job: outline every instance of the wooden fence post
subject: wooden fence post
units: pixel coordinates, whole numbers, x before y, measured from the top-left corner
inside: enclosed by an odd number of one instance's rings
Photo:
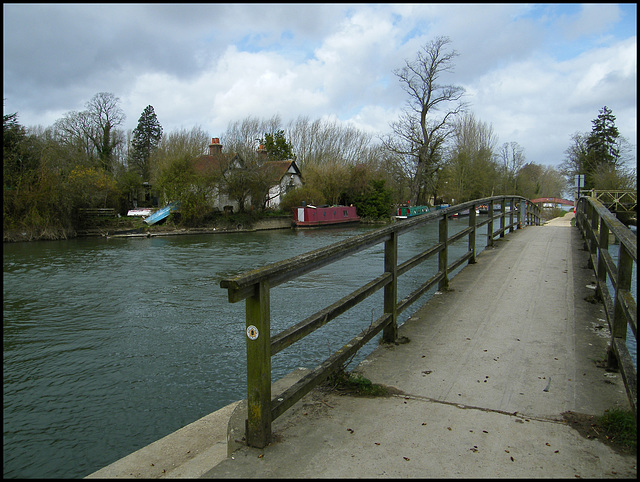
[[[509,233],[511,233],[514,231],[513,222],[514,213],[515,205],[515,200],[514,198],[510,198],[509,203],[510,210],[509,211]]]
[[[443,215],[439,222],[439,242],[444,243],[444,247],[439,254],[439,272],[444,273],[443,278],[438,282],[438,290],[446,290],[448,287],[448,272],[447,268],[448,262],[448,219],[447,215]]]
[[[506,204],[507,198],[502,198],[501,202],[501,206],[500,227],[500,233],[499,237],[502,238],[505,236],[505,222]]]
[[[471,205],[469,213],[469,227],[471,227],[471,232],[469,233],[468,244],[468,250],[471,251],[471,256],[469,259],[468,264],[476,264],[476,205]]]
[[[634,261],[631,255],[627,250],[621,241],[619,245],[618,267],[616,289],[614,307],[614,317],[612,331],[612,336],[619,338],[626,339],[627,329],[627,323],[623,308],[618,295],[621,290],[631,291],[631,285],[633,266]]]
[[[597,279],[597,285],[596,294],[599,299],[603,301],[602,288],[606,289],[607,274],[606,269],[606,263],[602,253],[608,251],[609,237],[609,230],[605,222],[604,218],[600,218],[600,223],[598,255],[598,263],[596,271]]]
[[[263,448],[269,443],[271,436],[271,357],[270,322],[270,290],[268,281],[263,281],[256,285],[254,294],[246,299],[246,337],[247,359],[247,417],[246,434],[247,444],[252,447]]]
[[[592,206],[590,213],[589,247],[590,255],[588,262],[589,268],[596,269],[593,265],[593,258],[597,256],[598,244],[598,240],[597,235],[599,223],[598,224],[599,216],[598,211]]]
[[[615,353],[614,347],[616,338],[626,340],[627,328],[627,322],[625,317],[624,310],[619,300],[619,294],[620,290],[630,290],[631,284],[633,265],[633,258],[626,250],[623,243],[620,243],[619,247],[617,279],[614,297],[614,311],[611,329],[611,341],[607,351],[607,367],[610,369],[618,369],[620,365]]]
[[[494,212],[493,210],[494,206],[493,201],[493,200],[489,202],[488,209],[488,215],[489,221],[487,227],[487,241],[486,245],[488,246],[492,246],[494,245],[493,234],[493,216]]]
[[[397,263],[398,241],[398,235],[396,231],[392,232],[389,240],[385,242],[385,250],[384,269],[386,273],[392,273],[392,281],[384,287],[384,312],[392,314],[392,322],[383,329],[383,341],[389,343],[395,342],[398,336],[397,315]]]

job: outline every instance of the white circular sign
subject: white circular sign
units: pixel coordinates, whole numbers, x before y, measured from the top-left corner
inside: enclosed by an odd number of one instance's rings
[[[254,326],[252,325],[248,327],[246,331],[247,335],[250,340],[255,340],[258,338],[259,334],[258,329]]]

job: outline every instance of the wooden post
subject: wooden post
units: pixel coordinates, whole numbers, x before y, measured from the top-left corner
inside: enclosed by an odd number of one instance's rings
[[[596,294],[600,301],[604,299],[601,292],[602,288],[606,289],[607,274],[606,269],[606,263],[602,252],[608,252],[609,236],[609,230],[605,222],[604,218],[600,218],[600,224],[598,256],[598,265],[596,270],[597,284]]]
[[[469,213],[469,226],[473,230],[469,233],[468,244],[468,249],[471,253],[471,257],[469,259],[468,264],[476,264],[476,205],[471,205]]]
[[[254,294],[246,299],[246,337],[247,359],[247,415],[246,434],[247,444],[252,447],[263,448],[270,442],[271,436],[271,369],[270,304],[269,281],[264,281],[256,285]]]
[[[494,213],[493,209],[494,205],[493,200],[489,202],[488,207],[488,215],[489,221],[487,225],[487,241],[486,245],[488,246],[492,246],[494,245],[493,234],[493,213]]]
[[[631,285],[633,266],[634,261],[631,255],[627,250],[622,242],[619,245],[618,268],[614,307],[614,317],[612,331],[612,337],[626,339],[627,329],[627,322],[625,317],[623,308],[619,300],[618,293],[622,290],[630,291]]]
[[[505,235],[505,230],[506,202],[507,198],[502,198],[501,202],[501,206],[500,227],[500,238],[503,238]]]
[[[392,273],[392,282],[388,284],[384,287],[384,312],[392,314],[392,322],[383,329],[383,341],[389,343],[395,342],[398,336],[397,315],[397,263],[398,241],[398,233],[393,231],[389,240],[385,242],[385,252],[384,269],[386,273]]]
[[[439,254],[439,272],[445,273],[443,277],[439,282],[438,285],[438,290],[446,290],[448,287],[448,272],[447,268],[448,264],[448,219],[447,215],[443,215],[439,222],[439,242],[444,244],[444,249]]]
[[[589,257],[588,264],[589,268],[595,269],[596,267],[593,266],[593,257],[597,256],[597,246],[598,242],[597,235],[599,215],[597,210],[593,206],[590,213],[590,217],[589,244],[589,249],[591,256]]]
[[[510,197],[509,204],[510,209],[509,214],[509,233],[511,233],[514,231],[513,222],[513,218],[515,206],[515,199]]]

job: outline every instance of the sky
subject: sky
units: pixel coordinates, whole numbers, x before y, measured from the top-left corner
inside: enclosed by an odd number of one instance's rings
[[[284,125],[299,118],[335,120],[358,128],[376,137],[390,133],[390,124],[398,119],[409,98],[394,72],[415,58],[420,48],[440,35],[450,38],[449,48],[456,51],[454,72],[442,77],[442,82],[464,87],[465,100],[476,119],[491,126],[499,144],[516,141],[524,151],[527,162],[557,167],[564,160],[574,132],[588,133],[603,106],[612,109],[620,134],[630,142],[636,157],[637,121],[636,4],[190,4],[3,4],[3,114],[17,113],[21,125],[49,127],[67,112],[84,110],[87,102],[98,92],[114,93],[127,117],[123,129],[134,129],[145,106],[152,105],[165,133],[199,126],[212,137],[221,137],[231,123],[251,117],[267,120],[278,114]]]

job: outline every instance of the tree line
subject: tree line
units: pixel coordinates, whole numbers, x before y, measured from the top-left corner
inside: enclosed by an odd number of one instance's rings
[[[629,147],[616,128],[613,114],[606,106],[594,122],[591,134],[575,134],[560,169],[527,162],[523,147],[512,141],[500,145],[491,125],[476,118],[463,101],[464,88],[441,82],[453,70],[456,51],[449,49],[450,39],[439,37],[426,44],[406,65],[394,72],[407,95],[407,106],[397,120],[390,124],[390,132],[377,137],[337,120],[298,117],[285,124],[278,114],[265,120],[254,117],[231,121],[219,136],[225,153],[237,155],[246,167],[242,170],[196,169],[193,161],[206,152],[212,136],[200,127],[164,132],[151,104],[142,111],[136,128],[126,133],[121,127],[126,117],[113,93],[98,93],[86,103],[85,110],[68,112],[50,127],[23,127],[16,113],[3,115],[3,230],[28,230],[38,237],[50,238],[71,236],[77,227],[80,207],[112,207],[122,214],[135,205],[136,193],[148,189],[147,204],[156,198],[160,204],[180,199],[183,224],[201,225],[211,213],[211,196],[224,194],[237,201],[242,209],[265,211],[269,160],[295,160],[303,176],[304,186],[285,195],[279,208],[285,212],[303,201],[319,204],[355,204],[361,217],[388,218],[397,204],[457,203],[492,195],[513,194],[529,198],[562,196],[572,184],[574,173],[586,173],[588,187],[629,188],[635,181],[635,172],[627,168]],[[257,154],[258,145],[265,146],[267,160]]]

